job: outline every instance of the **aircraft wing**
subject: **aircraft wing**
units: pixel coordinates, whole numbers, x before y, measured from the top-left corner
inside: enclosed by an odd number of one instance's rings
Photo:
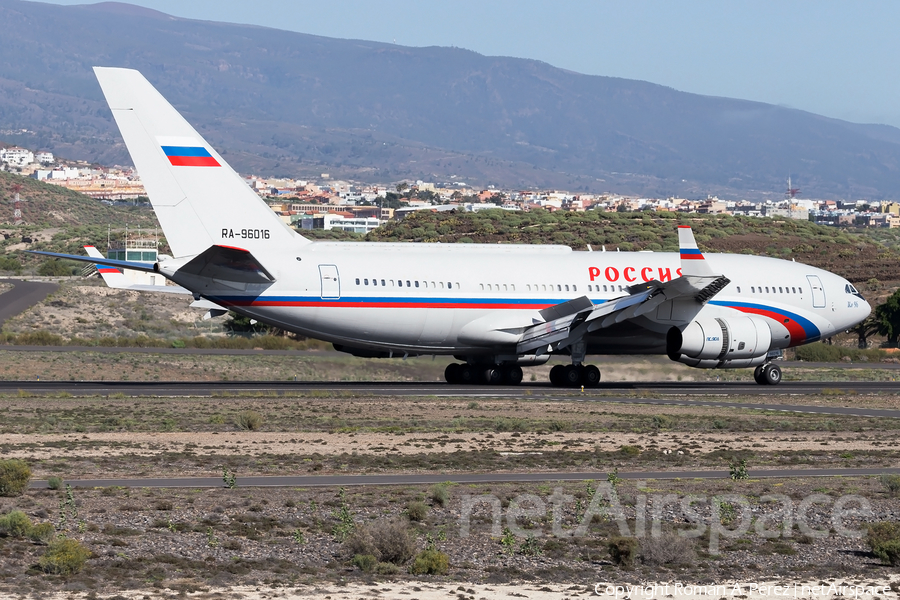
[[[535,350],[539,355],[545,351],[562,349],[578,342],[587,334],[649,313],[665,302],[680,299],[692,299],[702,306],[729,284],[730,280],[723,275],[714,273],[697,247],[691,229],[687,227],[679,227],[679,236],[683,276],[667,282],[651,281],[629,287],[627,295],[594,305],[586,296],[541,310],[541,315],[545,320],[526,329],[517,342],[517,354],[524,354]]]

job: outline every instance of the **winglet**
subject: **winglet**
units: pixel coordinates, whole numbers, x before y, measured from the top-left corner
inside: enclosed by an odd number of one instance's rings
[[[714,274],[697,245],[691,227],[689,226],[679,226],[678,229],[682,274],[686,276],[710,276]]]

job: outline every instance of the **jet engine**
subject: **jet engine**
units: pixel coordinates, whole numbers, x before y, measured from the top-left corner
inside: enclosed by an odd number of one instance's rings
[[[693,367],[706,368],[743,368],[765,364],[767,352],[772,348],[772,331],[763,319],[751,316],[730,319],[712,318],[694,321],[682,330],[676,327],[671,328],[667,335],[667,354],[673,360]]]

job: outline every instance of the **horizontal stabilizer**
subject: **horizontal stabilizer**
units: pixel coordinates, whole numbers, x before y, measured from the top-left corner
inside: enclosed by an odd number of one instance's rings
[[[145,272],[155,272],[155,263],[135,262],[93,257],[80,255],[74,255],[41,251],[29,251],[27,253],[82,262],[135,270]]]
[[[254,284],[263,284],[272,283],[276,280],[265,268],[249,251],[239,248],[227,246],[214,245],[209,248],[188,262],[177,271],[179,275],[184,274],[230,282]]]

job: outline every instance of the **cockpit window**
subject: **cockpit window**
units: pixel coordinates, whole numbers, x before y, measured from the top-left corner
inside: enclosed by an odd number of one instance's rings
[[[859,291],[851,284],[849,283],[845,285],[845,293],[851,294],[860,298],[861,299],[863,299],[863,297]]]

